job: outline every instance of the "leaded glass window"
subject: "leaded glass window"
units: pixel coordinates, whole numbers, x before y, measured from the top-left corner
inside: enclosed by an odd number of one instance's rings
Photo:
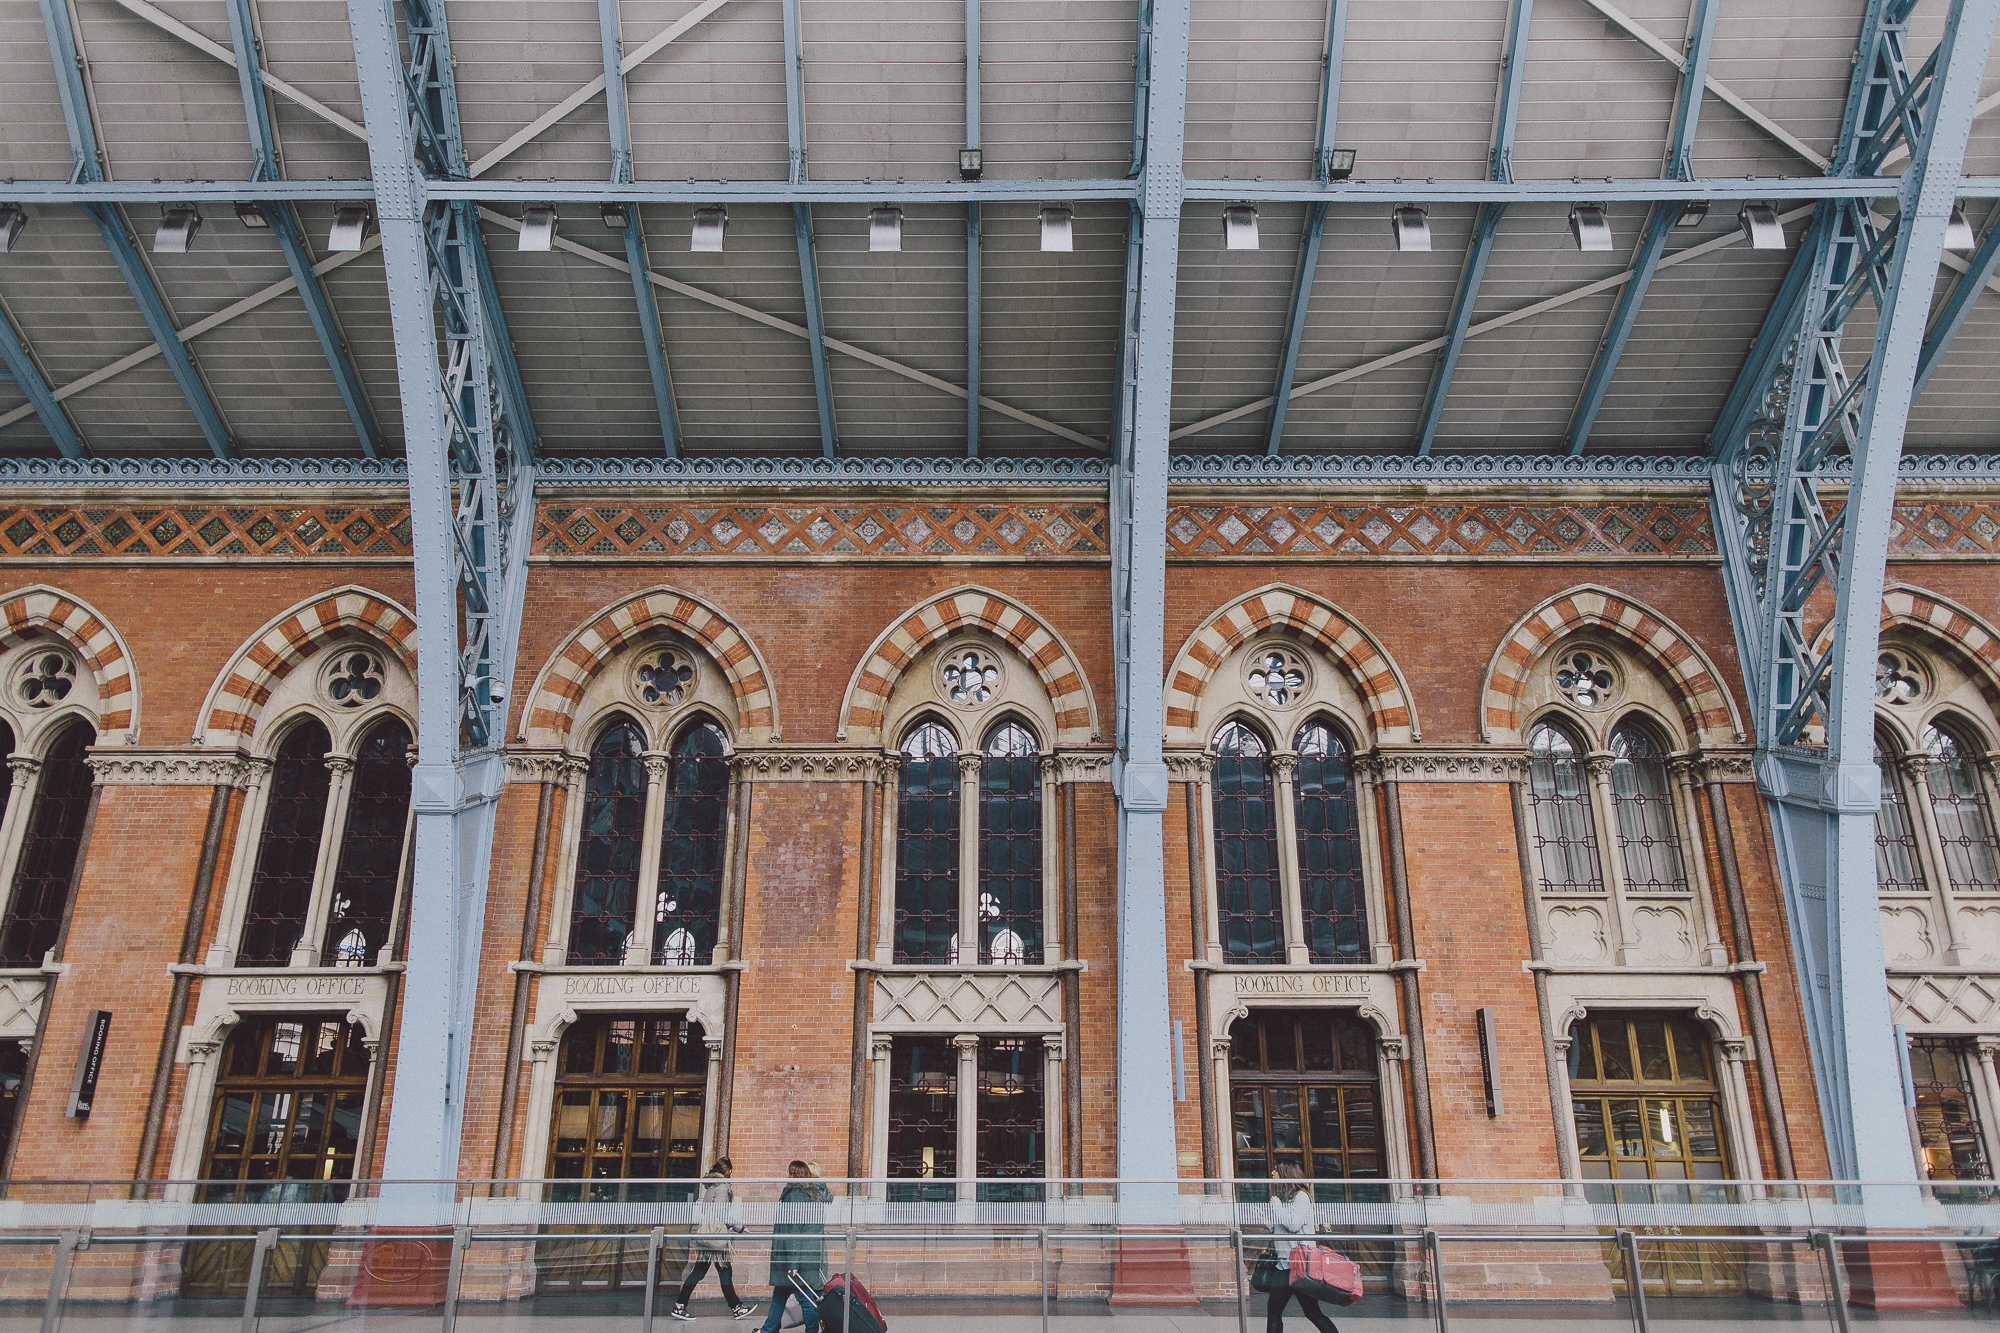
[[[1039,1036],[981,1038],[977,1053],[977,1176],[983,1181],[1041,1179],[1045,1173],[1046,1150],[1043,1043]],[[995,1202],[1027,1202],[1041,1199],[1041,1186],[986,1183],[979,1186],[979,1200]]]
[[[1912,815],[1899,776],[1893,747],[1885,747],[1883,737],[1878,733],[1875,740],[1874,759],[1880,773],[1881,798],[1874,820],[1878,890],[1882,892],[1926,892]]]
[[[1374,1037],[1365,1023],[1351,1012],[1316,1009],[1256,1009],[1230,1029],[1230,1108],[1235,1174],[1244,1179],[1264,1179],[1282,1165],[1296,1166],[1308,1180],[1375,1178],[1385,1174]]]
[[[1925,728],[1921,742],[1931,757],[1926,786],[1941,845],[1943,863],[1952,889],[1962,892],[1990,892],[2000,888],[2000,842],[1996,842],[1993,820],[1986,805],[1973,750],[1954,730],[1934,726]]]
[[[0,963],[20,967],[39,965],[60,936],[88,812],[93,780],[86,753],[96,737],[92,726],[80,720],[66,723],[45,754],[26,836],[17,864],[7,917],[0,934]]]
[[[366,966],[375,961],[388,937],[403,866],[411,789],[411,772],[407,760],[411,739],[407,726],[399,718],[389,717],[377,722],[364,736],[358,748],[321,961],[326,966]]]
[[[987,736],[982,757],[979,796],[979,963],[1039,965],[1043,960],[1042,903],[1042,819],[1038,748],[1034,736],[1017,722],[1007,721],[994,728]]]
[[[1231,721],[1223,725],[1214,738],[1213,813],[1220,926],[1225,958],[1230,963],[1281,961],[1285,957],[1274,796],[1268,746],[1262,736],[1240,721]]]
[[[1299,756],[1295,777],[1294,801],[1302,914],[1310,962],[1318,963],[1367,962],[1368,943],[1355,793],[1350,749],[1342,737],[1322,720],[1312,720],[1299,729],[1293,745]]]
[[[1528,791],[1536,867],[1543,893],[1603,893],[1602,873],[1587,789],[1582,746],[1567,729],[1544,721],[1535,725],[1529,733],[1530,761]]]
[[[894,962],[945,965],[955,962],[959,842],[959,776],[956,741],[951,732],[936,722],[921,722],[904,738],[898,800]]]
[[[0,818],[3,818],[11,798],[13,785],[13,772],[0,772]],[[5,721],[0,721],[0,760],[12,755],[15,747],[15,738],[12,729]]]
[[[1713,1180],[1729,1175],[1721,1103],[1708,1036],[1696,1022],[1683,1015],[1616,1013],[1592,1016],[1575,1030],[1570,1046],[1569,1069],[1581,1174],[1588,1179]]]
[[[646,791],[644,735],[634,722],[618,718],[602,732],[592,748],[585,784],[583,815],[572,904],[568,959],[571,964],[620,962],[633,927]]]
[[[940,1033],[895,1036],[891,1047],[888,1104],[888,1158],[884,1166],[890,1200],[951,1200],[955,1195],[957,1127],[957,1051],[950,1038]]]
[[[1909,1053],[1922,1165],[1929,1180],[1980,1180],[1992,1178],[1991,1164],[1986,1160],[1977,1106],[1972,1092],[1965,1041],[1919,1037],[1910,1041]]]
[[[717,933],[723,873],[723,847],[727,818],[728,768],[725,737],[717,725],[704,719],[686,727],[675,742],[668,762],[653,940],[653,963],[669,965],[705,965],[711,961]]]
[[[332,775],[325,758],[332,746],[326,727],[315,718],[305,717],[285,735],[273,759],[264,819],[250,889],[237,966],[286,966],[304,931],[316,879]]]
[[[548,1171],[553,1179],[615,1182],[633,1179],[692,1179],[698,1175],[709,1054],[700,1025],[677,1013],[647,1016],[588,1015],[580,1018],[563,1036],[551,1126]],[[620,1198],[619,1186],[590,1186],[591,1200]],[[557,1187],[551,1191],[557,1199],[577,1199],[583,1187]]]
[[[1635,893],[1681,893],[1688,888],[1664,752],[1651,733],[1638,724],[1627,720],[1614,729],[1611,738],[1612,765],[1611,772],[1612,801],[1617,830],[1617,843],[1627,891]]]

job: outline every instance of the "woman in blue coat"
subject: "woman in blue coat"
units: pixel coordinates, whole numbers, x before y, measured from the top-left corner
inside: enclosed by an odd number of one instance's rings
[[[788,1296],[799,1296],[807,1330],[816,1327],[817,1309],[813,1302],[793,1288],[788,1275],[795,1270],[808,1290],[817,1293],[825,1284],[826,1246],[824,1235],[824,1206],[833,1198],[827,1186],[815,1179],[813,1169],[803,1160],[793,1160],[788,1167],[789,1180],[780,1197],[773,1228],[770,1274],[774,1297],[760,1333],[777,1333]]]

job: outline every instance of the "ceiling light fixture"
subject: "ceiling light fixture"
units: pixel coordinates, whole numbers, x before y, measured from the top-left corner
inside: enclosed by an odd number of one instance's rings
[[[373,210],[366,203],[350,203],[339,206],[329,234],[328,249],[335,252],[357,252],[361,250],[374,226]]]
[[[251,201],[237,201],[234,206],[239,221],[244,227],[254,229],[269,229],[270,221],[258,203]]]
[[[27,215],[24,208],[18,205],[0,206],[0,253],[12,252],[27,222]]]
[[[1767,203],[1745,202],[1737,215],[1740,228],[1754,250],[1785,250],[1786,242],[1782,226],[1773,207]]]
[[[902,248],[902,235],[903,213],[899,207],[883,206],[872,209],[869,216],[868,248],[871,253],[901,252]]]
[[[1973,251],[1977,245],[1976,235],[1960,207],[1954,204],[1947,225],[1944,241],[1944,249],[1961,253]]]
[[[1709,203],[1705,200],[1691,200],[1683,203],[1673,225],[1680,227],[1695,227],[1704,223],[1709,211]]]
[[[1357,161],[1357,152],[1353,149],[1330,148],[1324,151],[1325,167],[1325,175],[1328,180],[1346,180],[1352,176]]]
[[[1581,252],[1610,252],[1615,248],[1603,205],[1580,204],[1572,207],[1569,214],[1569,226]]]
[[[559,218],[555,204],[529,204],[523,210],[521,230],[518,234],[517,250],[523,252],[551,252],[559,223]]]
[[[1230,251],[1247,250],[1253,251],[1259,249],[1258,215],[1254,206],[1245,204],[1227,206],[1223,211],[1225,248]]]
[[[1391,222],[1397,248],[1400,252],[1429,252],[1431,248],[1431,235],[1427,219],[1427,210],[1417,206],[1403,206],[1393,211]]]
[[[690,248],[692,253],[723,253],[728,217],[726,206],[718,205],[694,209]]]
[[[1044,252],[1074,252],[1073,228],[1073,212],[1070,207],[1062,205],[1043,206],[1040,212],[1040,249]]]
[[[162,220],[153,240],[152,251],[161,254],[187,254],[202,225],[203,216],[194,204],[162,206]]]
[[[961,178],[966,181],[980,181],[983,171],[983,151],[978,147],[963,147],[958,152],[958,167]]]
[[[603,224],[607,229],[622,230],[628,225],[629,216],[626,203],[614,201],[606,201],[600,204],[600,217]]]

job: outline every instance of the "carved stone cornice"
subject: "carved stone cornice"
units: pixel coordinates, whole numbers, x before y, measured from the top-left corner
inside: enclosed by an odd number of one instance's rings
[[[860,781],[869,776],[880,775],[883,758],[881,753],[861,749],[820,751],[759,749],[738,751],[731,761],[740,780],[756,782],[787,781]]]
[[[1110,782],[1112,754],[1108,751],[1092,752],[1061,752],[1057,753],[1059,781],[1067,783],[1076,782]]]
[[[588,763],[586,759],[558,750],[509,751],[505,761],[505,780],[510,783],[548,783],[565,784],[573,778],[587,773]]]
[[[1752,783],[1756,781],[1753,752],[1745,751],[1702,751],[1695,758],[1701,782]]]
[[[141,750],[119,747],[92,750],[87,759],[98,785],[199,785],[244,787],[270,768],[269,760],[255,759],[236,751],[220,752],[197,750]]]
[[[1214,756],[1204,751],[1166,751],[1163,756],[1171,781],[1198,783],[1211,774]]]
[[[1490,747],[1435,747],[1399,748],[1378,749],[1366,758],[1375,762],[1380,780],[1403,782],[1510,782],[1526,779],[1529,761],[1525,751]]]

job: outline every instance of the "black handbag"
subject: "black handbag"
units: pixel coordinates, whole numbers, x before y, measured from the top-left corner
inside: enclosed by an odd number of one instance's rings
[[[1288,1272],[1279,1266],[1275,1253],[1267,1252],[1258,1258],[1253,1266],[1250,1279],[1252,1289],[1262,1292],[1271,1293],[1285,1291],[1289,1286]]]

